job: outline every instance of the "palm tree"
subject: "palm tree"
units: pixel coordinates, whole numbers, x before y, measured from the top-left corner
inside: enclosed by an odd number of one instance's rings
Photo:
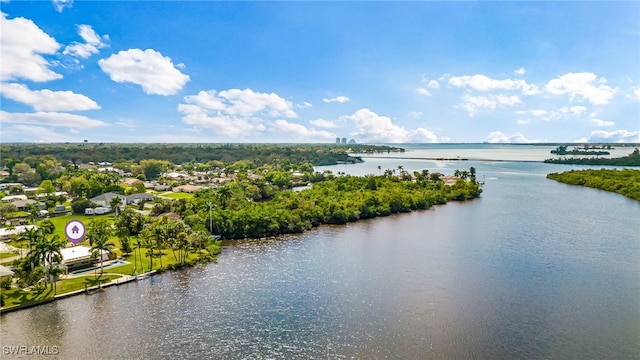
[[[110,203],[111,208],[113,208],[115,213],[115,217],[117,218],[119,216],[120,208],[122,201],[122,200],[120,197],[116,196],[111,198]]]
[[[105,252],[112,255],[112,251],[115,246],[109,239],[108,236],[102,236],[94,239],[93,244],[91,248],[92,256],[99,256],[100,260],[100,276],[103,272],[103,255]]]
[[[40,222],[39,226],[42,230],[45,235],[49,235],[54,233],[55,229],[55,225],[51,220],[47,219]]]
[[[232,191],[230,187],[226,186],[222,186],[218,188],[218,194],[222,209],[225,210],[227,205],[228,200],[230,199],[232,195]]]
[[[60,263],[62,257],[61,250],[67,243],[66,239],[61,238],[57,233],[51,237],[47,239],[47,238],[43,236],[44,241],[40,243],[42,248],[38,251],[41,255],[42,262],[46,269],[48,264],[48,268],[45,273],[45,276],[49,274],[49,279],[54,289],[54,295],[56,290],[56,285],[53,272],[52,273],[54,262]]]

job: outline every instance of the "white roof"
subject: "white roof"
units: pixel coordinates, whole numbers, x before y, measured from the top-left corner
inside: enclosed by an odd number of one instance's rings
[[[6,276],[8,275],[12,275],[15,273],[12,271],[7,267],[0,265],[0,277]]]
[[[0,237],[7,237],[14,234],[19,234],[29,229],[34,228],[39,228],[35,225],[19,225],[12,229],[2,228],[0,228]]]
[[[60,252],[61,253],[63,262],[71,261],[91,256],[91,247],[82,245],[66,248],[61,249]]]

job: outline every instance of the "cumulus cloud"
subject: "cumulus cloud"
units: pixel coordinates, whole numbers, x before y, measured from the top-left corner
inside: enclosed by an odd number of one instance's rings
[[[119,83],[131,83],[140,85],[146,94],[169,95],[177,94],[190,79],[189,76],[182,73],[175,67],[171,59],[152,49],[143,50],[139,49],[130,49],[125,51],[121,51],[113,55],[106,59],[99,60],[98,63],[102,70],[109,75],[112,80]]]
[[[416,90],[418,94],[425,96],[431,96],[431,94],[427,89],[421,88],[417,88]]]
[[[55,112],[18,113],[11,113],[4,111],[0,111],[0,123],[18,124],[27,125],[63,127],[76,128],[91,128],[108,125],[107,124],[99,120],[92,119],[88,117],[74,114]]]
[[[437,137],[432,131],[422,128],[418,128],[411,130],[406,129],[401,126],[395,125],[389,117],[379,115],[368,109],[364,108],[357,111],[352,115],[342,117],[343,120],[351,121],[355,124],[357,131],[351,133],[352,136],[360,138],[363,142],[386,143],[396,143],[411,142],[430,143],[438,141]]]
[[[2,97],[16,101],[31,106],[37,111],[75,111],[100,109],[100,106],[94,101],[85,95],[73,93],[72,91],[52,91],[47,89],[41,90],[31,90],[25,85],[14,83],[3,83],[0,87],[0,93]]]
[[[591,123],[598,127],[604,127],[616,125],[615,124],[614,122],[601,120],[601,119],[594,118],[590,120],[590,124]]]
[[[640,142],[640,131],[617,130],[609,132],[600,130],[590,132],[589,142]]]
[[[22,79],[39,82],[59,79],[63,77],[49,68],[51,64],[42,56],[55,54],[60,46],[57,41],[39,28],[33,21],[20,17],[7,20],[6,14],[0,12],[0,47],[3,51],[0,51],[0,81]]]
[[[292,135],[295,141],[317,139],[334,139],[336,135],[324,130],[320,130],[310,129],[300,124],[288,122],[288,121],[280,119],[275,121],[273,128],[277,132]]]
[[[59,133],[56,132],[53,128],[41,126],[27,125],[14,125],[12,126],[3,128],[3,134],[8,137],[19,139],[26,142],[40,142],[44,143],[59,142],[79,142],[78,136],[71,136]],[[68,131],[74,134],[80,133],[76,130],[71,129]]]
[[[438,81],[434,80],[430,80],[427,85],[428,88],[437,89],[439,88],[439,84]]]
[[[478,74],[471,76],[453,76],[449,78],[448,83],[454,87],[463,88],[469,88],[473,90],[480,91],[506,90],[521,91],[525,95],[533,95],[539,93],[539,90],[537,86],[533,84],[529,84],[524,80],[517,79],[519,80],[508,79],[500,80],[494,79],[482,74]]]
[[[298,116],[292,109],[292,103],[282,98],[274,93],[265,93],[255,92],[251,89],[240,90],[238,89],[230,89],[218,92],[214,90],[206,91],[201,91],[196,95],[189,95],[184,98],[187,103],[195,105],[209,112],[218,112],[226,115],[247,117],[262,114],[266,114],[272,117],[284,116],[290,118],[294,118]]]
[[[462,98],[462,102],[459,106],[464,109],[468,112],[469,116],[474,116],[477,112],[479,108],[495,109],[498,103],[496,100],[493,100],[483,96],[472,96],[468,94]]]
[[[66,8],[71,8],[73,5],[73,0],[52,0],[53,5],[57,12],[61,12]]]
[[[526,70],[522,67],[514,71],[515,74],[520,75],[524,75],[526,72]]]
[[[97,34],[90,25],[78,25],[77,28],[78,33],[85,42],[84,43],[74,42],[66,47],[62,54],[82,58],[87,58],[93,54],[98,53],[100,48],[103,48],[107,46],[108,36],[104,36],[102,37]]]
[[[311,124],[317,127],[324,128],[337,128],[338,126],[335,122],[328,120],[321,119],[317,119],[315,120],[310,120],[310,124]]]
[[[296,104],[296,107],[301,108],[308,108],[314,106],[311,103],[307,102],[303,102],[302,104]]]
[[[511,136],[507,135],[500,131],[495,131],[490,133],[486,138],[487,142],[492,143],[530,143],[535,141],[528,140],[525,136],[520,133],[517,133]]]
[[[215,130],[218,134],[237,139],[246,139],[250,132],[254,131],[261,132],[266,130],[262,117],[266,116],[272,118],[282,116],[295,119],[297,115],[292,109],[293,104],[274,93],[265,93],[255,92],[250,89],[241,90],[237,89],[231,89],[218,92],[214,90],[206,91],[201,91],[196,95],[189,95],[184,98],[185,103],[178,105],[178,110],[184,114],[182,119],[185,123],[196,126]]]
[[[510,106],[522,103],[519,97],[515,95],[511,96],[498,95],[497,98],[498,103],[503,105]]]
[[[599,80],[595,74],[586,72],[580,73],[568,73],[550,81],[545,86],[545,90],[550,93],[556,95],[561,95],[568,94],[572,101],[578,97],[582,98],[593,104],[600,105],[608,104],[609,102],[617,92],[617,88],[612,88],[605,84],[607,79],[601,78]]]
[[[344,96],[338,96],[334,98],[323,98],[323,101],[326,103],[330,103],[335,102],[342,103],[349,102],[350,100],[348,97]]]

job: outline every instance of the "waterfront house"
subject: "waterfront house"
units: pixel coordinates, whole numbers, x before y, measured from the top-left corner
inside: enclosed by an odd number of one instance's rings
[[[66,267],[67,271],[73,271],[75,270],[93,266],[100,261],[100,257],[94,257],[89,246],[80,245],[61,249],[60,252],[62,256],[62,264]],[[103,261],[109,260],[109,255],[106,251],[102,251],[101,257]]]

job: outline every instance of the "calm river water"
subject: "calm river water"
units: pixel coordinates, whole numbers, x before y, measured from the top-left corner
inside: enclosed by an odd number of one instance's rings
[[[546,179],[545,174],[578,167],[525,162],[463,161],[436,162],[423,160],[369,159],[365,163],[318,168],[357,174],[373,173],[400,165],[410,171],[426,168],[448,174],[474,166],[485,183],[483,197],[467,203],[451,203],[428,210],[332,227],[321,227],[302,235],[267,241],[243,241],[226,244],[217,264],[209,264],[107,289],[104,293],[78,296],[34,308],[3,315],[0,320],[2,345],[57,345],[62,359],[140,358],[289,359],[473,359],[555,358],[560,359],[640,359],[640,203],[616,194],[565,185]],[[477,147],[477,151],[494,152],[493,159],[537,159],[528,147]],[[416,157],[430,157],[429,149],[418,149]],[[463,151],[444,152],[453,158]]]

